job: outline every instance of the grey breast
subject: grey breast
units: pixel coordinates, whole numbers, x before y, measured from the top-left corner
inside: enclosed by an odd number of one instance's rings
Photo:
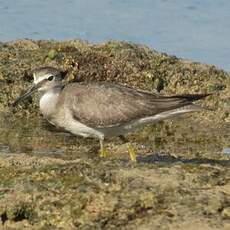
[[[116,84],[108,83],[74,83],[66,86],[62,92],[62,97],[65,101],[64,103],[68,105],[73,117],[80,122],[88,126],[97,128],[117,126],[139,118],[151,116],[161,112],[191,104],[191,103],[183,98],[172,96],[174,97],[166,97],[157,95]]]

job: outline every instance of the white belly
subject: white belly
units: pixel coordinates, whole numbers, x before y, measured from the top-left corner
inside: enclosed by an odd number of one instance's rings
[[[102,139],[104,139],[104,133],[96,129],[89,127],[78,121],[74,119],[71,115],[71,113],[67,112],[65,114],[65,118],[60,122],[56,121],[57,125],[62,127],[68,131],[76,135],[82,136],[85,137],[92,137]]]

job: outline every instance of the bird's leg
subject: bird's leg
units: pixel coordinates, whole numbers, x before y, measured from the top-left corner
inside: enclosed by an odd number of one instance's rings
[[[129,143],[131,142],[127,143],[128,151],[131,161],[136,162],[137,161],[136,158],[136,152],[131,143]]]
[[[106,157],[108,154],[105,148],[104,147],[104,139],[100,139],[100,147],[99,156],[102,157]]]
[[[122,143],[127,143],[127,145],[129,156],[131,160],[131,161],[135,162],[137,161],[136,158],[136,152],[132,145],[127,139],[127,138],[124,137],[126,136],[120,135],[119,138],[124,142]]]

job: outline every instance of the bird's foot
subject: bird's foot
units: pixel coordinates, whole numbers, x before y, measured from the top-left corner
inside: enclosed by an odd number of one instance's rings
[[[132,143],[128,143],[128,151],[131,161],[136,162],[137,162],[136,156],[136,152],[131,144]]]
[[[107,157],[108,155],[108,151],[107,153],[106,149],[100,149],[99,154],[100,157],[103,158]]]

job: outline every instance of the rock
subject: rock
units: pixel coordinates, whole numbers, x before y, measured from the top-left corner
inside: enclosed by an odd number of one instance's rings
[[[230,207],[227,207],[223,209],[222,214],[223,218],[228,219],[230,219]]]
[[[146,90],[157,91],[165,94],[186,93],[214,93],[209,97],[201,103],[216,109],[216,111],[199,116],[202,120],[205,115],[205,120],[214,120],[217,122],[229,122],[229,111],[225,110],[229,108],[230,99],[230,79],[229,74],[212,66],[191,62],[164,54],[159,53],[147,47],[125,42],[115,41],[111,41],[96,45],[93,45],[86,42],[76,40],[70,41],[35,41],[27,39],[9,42],[0,47],[0,56],[1,60],[0,67],[1,84],[0,99],[1,103],[5,106],[16,97],[27,84],[27,80],[24,76],[26,72],[30,72],[33,68],[41,66],[50,65],[61,68],[68,72],[66,81],[89,81],[93,80],[118,82]],[[17,115],[34,114],[38,112],[33,108],[37,107],[36,100],[33,100],[31,104],[25,103],[25,107],[24,112],[17,110]]]
[[[229,206],[230,186],[229,155],[220,153],[223,147],[229,145],[229,128],[230,78],[229,74],[212,66],[192,62],[157,52],[146,47],[127,42],[111,41],[100,44],[91,44],[81,40],[63,41],[47,41],[20,40],[12,42],[0,44],[0,212],[0,228],[19,229],[229,229]],[[126,146],[115,138],[108,144],[109,156],[106,160],[97,157],[98,141],[80,138],[57,132],[39,118],[38,104],[36,96],[24,102],[13,111],[8,105],[32,82],[31,70],[37,67],[48,65],[67,71],[66,82],[77,81],[104,81],[117,82],[137,88],[168,94],[183,93],[214,93],[201,103],[217,109],[214,111],[195,114],[187,119],[162,122],[139,131],[128,136],[139,155],[137,164],[133,164],[128,161]]]

